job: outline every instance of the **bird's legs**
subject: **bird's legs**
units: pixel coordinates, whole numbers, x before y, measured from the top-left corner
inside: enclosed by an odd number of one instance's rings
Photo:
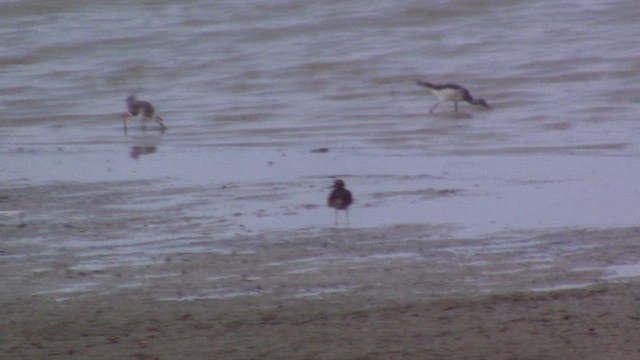
[[[164,125],[163,120],[160,116],[155,116],[154,119],[160,126],[160,131],[164,133],[164,131],[168,128]]]
[[[429,110],[429,114],[432,114],[433,112],[441,102],[440,101],[436,102],[433,106],[431,106]]]
[[[458,110],[458,102],[456,101],[454,101],[454,111],[457,112]]]
[[[160,130],[163,134],[167,129],[166,125],[164,125],[164,120],[160,116],[156,116],[152,119],[160,126]],[[128,118],[132,117],[132,115],[128,113],[124,113],[123,115],[122,113],[123,125],[124,133],[127,134],[127,122]],[[146,130],[147,128],[146,122],[152,118],[142,118],[141,121],[141,126],[143,130]]]
[[[336,209],[334,213],[335,218],[334,222],[334,226],[339,227],[339,210]],[[347,209],[345,209],[346,227],[350,227],[350,223],[349,210]]]
[[[123,123],[123,127],[124,133],[126,136],[127,132],[127,120],[129,116],[130,118],[130,114],[126,113],[123,113],[122,115]]]

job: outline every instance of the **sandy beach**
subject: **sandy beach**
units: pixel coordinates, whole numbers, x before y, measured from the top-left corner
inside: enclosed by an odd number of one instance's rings
[[[205,300],[170,302],[153,300],[143,293],[85,298],[62,302],[33,299],[2,299],[3,314],[0,324],[3,330],[1,346],[4,359],[353,359],[632,359],[639,358],[640,317],[637,306],[640,290],[637,282],[544,293],[523,293],[406,301],[399,299],[364,305],[358,296],[333,296],[328,298],[281,302],[258,298],[209,301]]]

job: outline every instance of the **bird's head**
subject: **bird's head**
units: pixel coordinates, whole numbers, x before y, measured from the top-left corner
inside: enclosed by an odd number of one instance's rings
[[[488,109],[491,109],[491,106],[482,98],[478,99],[476,99],[474,100],[474,104],[477,105],[482,106]]]
[[[338,179],[334,181],[334,184],[332,188],[340,189],[345,187],[345,184],[343,180]]]
[[[130,104],[136,102],[136,97],[133,95],[131,95],[126,98],[127,105],[128,104]]]

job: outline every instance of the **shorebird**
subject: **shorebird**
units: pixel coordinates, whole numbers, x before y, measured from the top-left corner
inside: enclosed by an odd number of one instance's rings
[[[478,105],[487,108],[491,108],[485,100],[481,98],[476,99],[472,97],[469,91],[464,87],[460,85],[451,83],[441,84],[434,84],[424,81],[417,80],[417,84],[430,90],[432,94],[436,96],[438,100],[429,110],[430,115],[440,103],[449,101],[454,102],[454,110],[458,112],[458,102],[465,101],[473,105]]]
[[[338,225],[338,210],[344,210],[346,215],[346,219],[347,227],[349,224],[349,217],[348,208],[352,203],[352,195],[350,191],[345,188],[345,184],[343,180],[338,179],[334,181],[333,190],[330,194],[327,201],[328,206],[335,209],[335,225]]]
[[[163,119],[159,116],[155,115],[155,110],[151,103],[144,101],[138,101],[134,95],[130,95],[126,100],[128,111],[122,115],[125,135],[127,132],[127,119],[130,117],[140,117],[140,120],[144,123],[149,120],[153,120],[160,125],[160,131],[163,132],[168,128],[164,124]]]

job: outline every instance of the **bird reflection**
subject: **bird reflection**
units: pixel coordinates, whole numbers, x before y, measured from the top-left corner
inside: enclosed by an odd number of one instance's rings
[[[132,159],[139,160],[140,156],[145,155],[153,154],[157,152],[157,147],[155,146],[141,145],[135,145],[131,147],[129,155],[130,155]]]

